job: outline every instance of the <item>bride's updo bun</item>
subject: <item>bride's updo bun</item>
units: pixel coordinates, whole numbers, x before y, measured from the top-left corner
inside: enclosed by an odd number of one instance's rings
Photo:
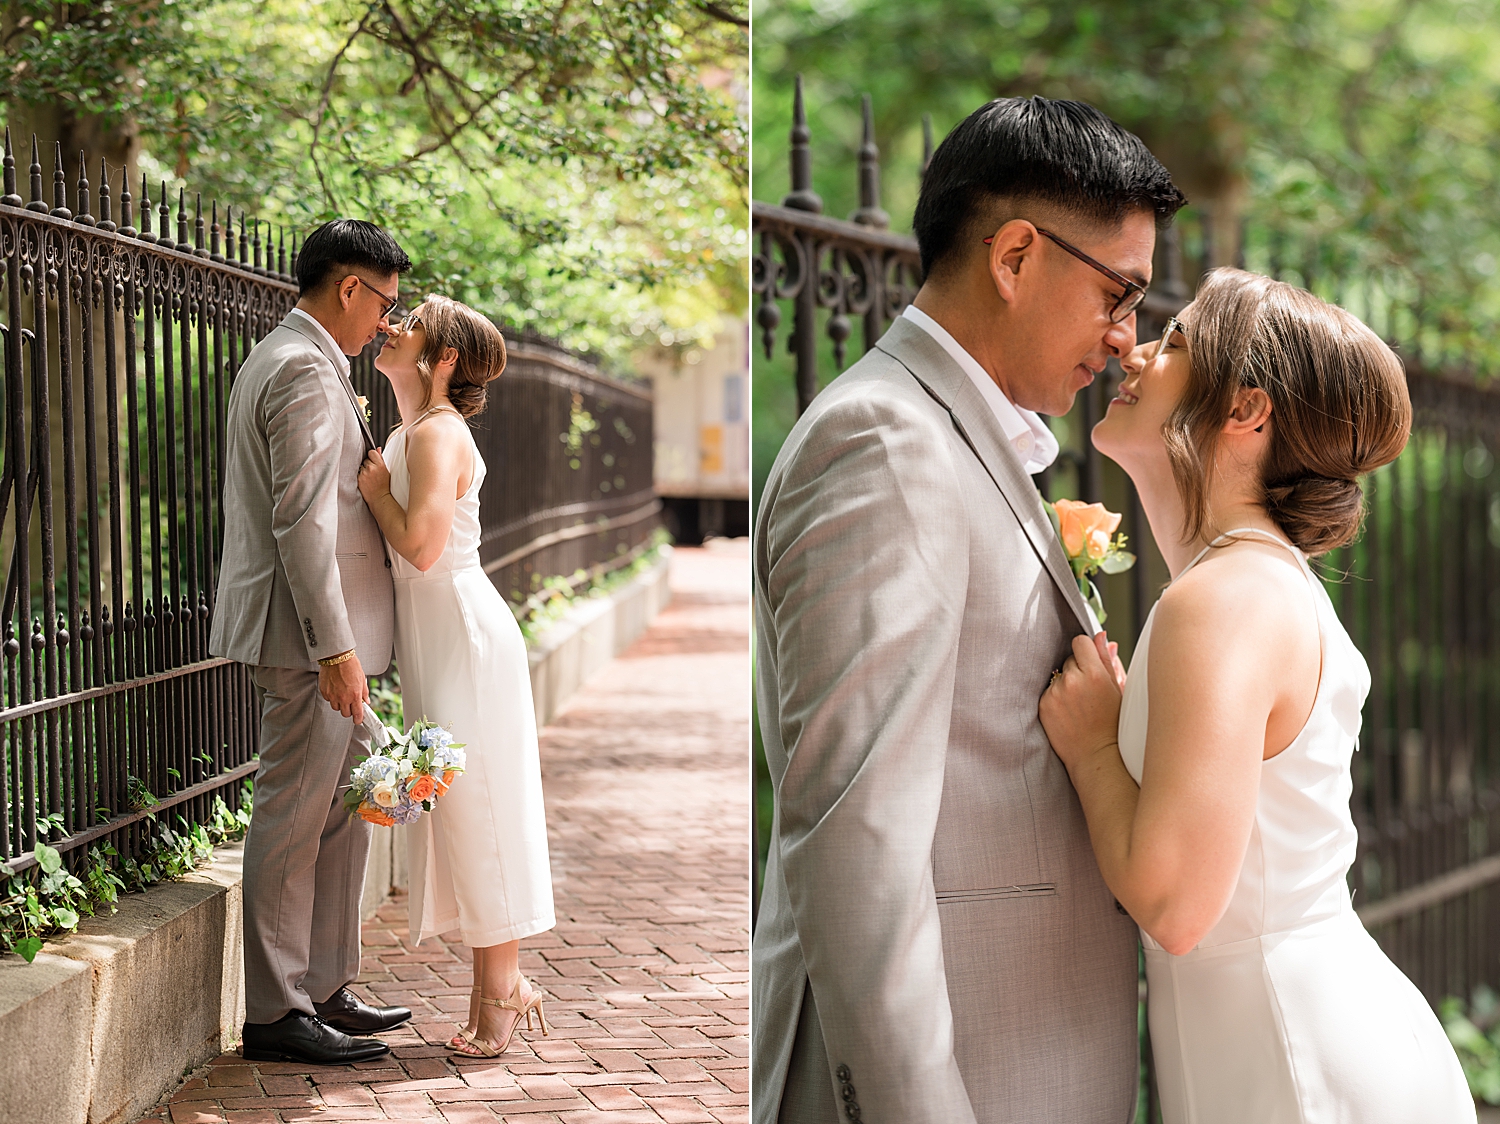
[[[1412,415],[1403,366],[1389,347],[1356,317],[1299,288],[1242,270],[1222,268],[1208,273],[1185,317],[1190,371],[1188,388],[1163,429],[1173,474],[1186,502],[1188,541],[1207,528],[1207,478],[1213,468],[1219,436],[1230,415],[1236,392],[1247,387],[1262,388],[1270,399],[1269,445],[1262,468],[1263,500],[1270,516],[1297,547],[1309,555],[1321,554],[1354,540],[1364,517],[1359,477],[1395,459],[1407,445]]]
[[[456,349],[458,358],[448,385],[448,398],[453,407],[466,419],[484,410],[487,394],[487,384],[502,373],[507,361],[506,347],[500,330],[487,318],[472,308],[444,296],[433,295],[427,297],[414,311],[425,332],[423,347],[416,364],[426,390],[424,408],[431,399],[433,371],[448,348]]]

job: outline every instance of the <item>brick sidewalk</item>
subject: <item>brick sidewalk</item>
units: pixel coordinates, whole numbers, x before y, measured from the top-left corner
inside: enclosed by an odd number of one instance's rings
[[[507,1054],[492,1060],[459,1058],[441,1047],[465,1016],[471,984],[470,958],[464,946],[428,941],[418,950],[407,942],[405,900],[392,900],[364,927],[364,963],[358,991],[371,1001],[411,1006],[413,1023],[385,1036],[393,1055],[352,1067],[310,1067],[221,1056],[191,1076],[149,1119],[186,1124],[260,1124],[386,1120],[425,1124],[516,1122],[578,1124],[734,1124],[748,1120],[748,546],[740,539],[674,553],[671,603],[644,636],[582,689],[540,737],[558,927],[522,943],[521,969],[552,998],[545,1004],[552,1035],[518,1032]]]

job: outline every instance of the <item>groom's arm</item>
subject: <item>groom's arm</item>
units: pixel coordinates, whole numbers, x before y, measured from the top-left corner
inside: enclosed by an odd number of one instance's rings
[[[265,392],[262,417],[269,446],[272,492],[272,530],[294,603],[308,657],[314,661],[349,651],[356,647],[345,604],[337,561],[339,472],[344,435],[340,417],[342,389],[313,356],[294,356],[270,379]]]
[[[968,517],[957,487],[943,415],[920,404],[840,403],[816,422],[784,476],[768,515],[766,592],[774,617],[781,737],[789,762],[778,791],[781,864],[838,1097],[838,1067],[846,1066],[865,1120],[962,1123],[974,1117],[953,1053],[953,1031],[930,855],[941,801],[959,639],[968,582]]]

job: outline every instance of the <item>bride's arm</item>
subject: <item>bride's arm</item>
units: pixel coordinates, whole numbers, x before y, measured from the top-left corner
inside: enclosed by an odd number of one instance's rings
[[[408,506],[404,509],[390,493],[390,476],[379,451],[372,449],[360,471],[359,488],[386,539],[394,550],[419,570],[427,571],[443,553],[452,527],[460,480],[473,457],[466,441],[457,440],[442,419],[435,418],[407,434],[406,461],[410,479]]]
[[[1085,812],[1093,847],[1106,883],[1135,920],[1166,950],[1177,955],[1191,950],[1222,916],[1238,879],[1254,817],[1268,721],[1285,668],[1276,656],[1287,649],[1281,612],[1266,603],[1265,587],[1221,574],[1215,581],[1184,581],[1166,593],[1158,607],[1149,652],[1149,720],[1142,783],[1139,789],[1125,768],[1116,746],[1120,692],[1094,641],[1079,636],[1062,677],[1042,698],[1041,718],[1056,752],[1066,765]],[[1232,642],[1221,622],[1234,619]]]

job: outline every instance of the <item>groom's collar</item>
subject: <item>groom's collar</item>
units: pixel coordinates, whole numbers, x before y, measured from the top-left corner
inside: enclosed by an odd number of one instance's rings
[[[312,340],[334,365],[337,370],[347,377],[350,372],[350,361],[325,327],[310,314],[299,308],[293,307],[283,321],[283,324],[298,331]]]
[[[1014,404],[972,355],[936,320],[913,304],[904,309],[903,317],[912,321],[933,337],[959,366],[975,385],[986,404],[994,414],[1027,474],[1033,475],[1050,466],[1055,460],[1060,449],[1057,439],[1039,415]]]

